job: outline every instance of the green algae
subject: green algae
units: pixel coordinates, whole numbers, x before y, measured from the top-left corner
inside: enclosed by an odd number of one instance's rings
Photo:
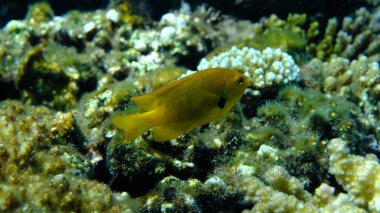
[[[52,20],[54,16],[54,13],[52,9],[48,3],[44,2],[38,2],[40,3],[31,4],[33,5],[29,6],[28,12],[25,19],[27,20],[28,24],[32,25],[37,26],[42,23],[45,22]]]
[[[294,87],[285,87],[279,94],[276,100],[269,102],[258,108],[257,118],[260,122],[252,132],[245,133],[246,139],[250,141],[249,149],[258,150],[261,145],[267,145],[278,149],[276,158],[263,158],[266,160],[255,163],[258,173],[270,165],[279,163],[276,159],[280,158],[284,160],[279,164],[286,168],[290,173],[308,182],[308,187],[313,187],[318,185],[321,181],[326,179],[328,157],[326,151],[326,142],[324,141],[337,137],[343,137],[352,142],[350,146],[358,152],[363,152],[363,148],[358,148],[366,139],[362,133],[366,131],[372,131],[369,129],[365,129],[358,116],[358,109],[354,104],[336,96],[327,96],[317,91],[305,90]]]
[[[304,51],[307,43],[305,38],[300,34],[287,29],[277,28],[269,29],[262,34],[257,35],[252,38],[247,38],[241,41],[234,42],[218,48],[208,54],[206,58],[210,59],[211,58],[229,49],[234,46],[238,48],[248,47],[253,48],[259,50],[263,50],[268,47],[278,48],[293,55],[300,54],[298,53]]]

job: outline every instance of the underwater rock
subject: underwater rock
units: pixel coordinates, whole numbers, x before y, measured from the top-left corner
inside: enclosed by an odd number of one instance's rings
[[[121,82],[112,84],[107,82],[104,86],[93,92],[85,94],[80,100],[75,117],[78,123],[80,129],[85,138],[82,145],[87,146],[92,143],[97,144],[104,144],[105,138],[110,136],[111,138],[115,131],[108,130],[111,114],[119,108],[127,106],[131,104],[130,97],[135,96],[137,92],[136,87],[127,82]],[[104,81],[109,81],[109,78],[105,77]]]
[[[116,201],[108,186],[88,179],[91,168],[89,160],[75,149],[80,140],[78,130],[75,126],[72,113],[53,112],[45,107],[26,106],[17,101],[2,101],[0,105],[0,127],[2,132],[0,136],[0,179],[2,183],[0,187],[0,211],[38,211],[42,209],[49,211],[105,211],[116,207]],[[127,209],[129,207],[124,203],[119,206]]]
[[[74,49],[52,43],[46,45],[38,46],[27,53],[17,73],[15,81],[17,90],[20,90],[22,98],[26,103],[43,104],[58,109],[69,109],[75,105],[78,97],[86,91],[95,88],[96,84],[96,76],[99,71],[96,67],[89,66],[89,62],[85,55],[77,54]]]
[[[195,129],[188,134],[182,135],[175,139],[164,143],[156,143],[149,132],[144,134],[132,142],[126,142],[121,131],[118,131],[107,145],[106,156],[107,165],[111,174],[116,177],[115,182],[113,186],[115,190],[126,190],[134,195],[143,195],[153,188],[162,179],[172,175],[178,177],[188,178],[192,177],[196,178],[203,179],[211,172],[214,167],[227,161],[233,152],[244,143],[240,133],[234,129],[241,121],[232,116],[225,121],[220,121],[208,128],[206,127]],[[229,114],[236,114],[232,112]]]
[[[204,182],[202,182],[196,179],[189,179],[184,181],[172,176],[169,176],[159,182],[153,191],[149,193],[145,196],[138,199],[142,204],[141,212],[158,212],[175,211],[198,212],[213,212],[222,209],[226,211],[237,211],[242,209],[236,209],[237,205],[231,205],[241,199],[241,195],[229,189],[221,179],[217,177],[211,177]]]

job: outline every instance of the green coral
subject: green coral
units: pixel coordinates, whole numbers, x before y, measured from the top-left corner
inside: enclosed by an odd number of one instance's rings
[[[298,62],[302,62],[309,58],[315,57],[321,60],[326,60],[337,57],[344,57],[350,59],[354,59],[361,55],[369,57],[371,61],[378,61],[379,57],[379,29],[376,25],[377,16],[376,10],[367,9],[363,7],[358,9],[352,14],[347,15],[342,20],[338,17],[319,17],[303,14],[291,13],[284,19],[279,18],[278,16],[273,14],[268,17],[264,17],[259,22],[255,23],[226,20],[221,22],[215,26],[208,26],[207,32],[213,36],[215,52],[211,52],[211,56],[224,50],[224,46],[230,47],[230,44],[234,45],[251,46],[255,48],[264,48],[268,46],[275,47],[279,47],[295,56]],[[240,29],[244,26],[245,30]]]
[[[278,102],[267,102],[265,105],[259,108],[257,113],[258,117],[266,121],[266,125],[267,125],[279,130],[283,134],[289,134],[291,130],[290,128],[292,120],[290,114],[290,113],[287,109],[282,106],[284,105]]]
[[[316,19],[305,15],[295,14],[289,15],[286,20],[279,19],[277,16],[273,15],[261,21],[264,26],[269,29],[273,28],[288,29],[299,34],[307,37],[307,43],[306,50],[311,57],[315,57],[322,60],[338,57],[344,57],[349,59],[353,59],[362,54],[368,56],[374,61],[378,60],[379,56],[378,52],[379,46],[378,37],[379,33],[379,29],[371,26],[377,17],[369,9],[361,8],[356,10],[354,14],[344,17],[342,22],[336,16],[328,19],[327,24],[323,19]],[[326,28],[321,27],[326,25]]]

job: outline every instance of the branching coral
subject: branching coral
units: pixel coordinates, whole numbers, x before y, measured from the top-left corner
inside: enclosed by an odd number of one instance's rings
[[[323,91],[329,94],[337,95],[345,98],[357,104],[361,110],[361,122],[368,128],[376,129],[378,125],[378,118],[379,116],[377,112],[378,104],[378,99],[380,96],[380,68],[378,62],[373,62],[368,58],[362,55],[359,59],[351,61],[345,58],[335,58],[327,62],[323,62],[317,59],[312,60],[302,68],[301,77],[308,87]]]
[[[279,49],[268,48],[262,51],[259,51],[252,48],[246,48],[239,49],[233,46],[232,48],[215,56],[210,59],[202,59],[198,66],[198,70],[221,67],[238,70],[250,78],[251,82],[251,87],[256,90],[263,90],[286,84],[297,79],[299,73],[299,69],[291,56]]]
[[[348,195],[344,193],[339,193],[336,197],[334,194],[336,190],[335,189],[335,188],[323,183],[315,190],[315,194],[313,198],[313,203],[320,208],[321,212],[327,213],[334,212],[342,213],[347,212],[352,212],[363,213],[368,212],[363,209],[358,207],[353,203],[350,200]]]
[[[311,197],[309,193],[304,190],[302,184],[295,178],[290,176],[283,168],[276,166],[267,169],[264,176],[269,183],[268,185],[255,176],[255,167],[245,164],[237,165],[230,169],[227,165],[225,173],[220,173],[222,180],[235,187],[239,191],[244,194],[244,202],[248,204],[255,204],[251,210],[253,212],[314,212],[318,209],[311,203]],[[230,177],[234,175],[234,179]]]
[[[311,54],[322,60],[337,57],[342,57],[350,59],[355,59],[358,55],[363,54],[371,58],[371,60],[378,60],[380,56],[379,57],[378,51],[380,47],[379,39],[379,29],[368,26],[374,21],[375,16],[371,12],[364,8],[356,9],[355,15],[345,17],[340,24],[337,18],[330,18],[324,31],[324,36],[322,40],[309,43],[308,49]],[[308,39],[312,41],[314,36],[319,35],[318,31]],[[319,23],[315,22],[310,26],[312,26]],[[338,28],[341,23],[342,27]],[[310,27],[309,30],[313,30]]]
[[[380,165],[378,160],[375,155],[368,154],[364,157],[349,154],[349,149],[346,144],[346,142],[341,139],[334,139],[329,142],[327,149],[331,152],[330,159],[330,165],[329,172],[334,175],[338,182],[341,184],[355,204],[372,212],[380,212]]]

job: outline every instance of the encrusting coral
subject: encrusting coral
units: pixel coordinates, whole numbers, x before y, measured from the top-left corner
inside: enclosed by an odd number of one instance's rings
[[[104,211],[114,209],[134,209],[132,203],[128,204],[128,196],[121,200],[127,201],[118,206],[117,195],[112,193],[107,185],[88,179],[91,167],[89,160],[75,149],[75,145],[79,142],[80,138],[75,127],[73,113],[54,112],[44,107],[25,106],[17,101],[5,101],[0,104],[0,126],[2,133],[0,137],[0,211],[58,211]]]

